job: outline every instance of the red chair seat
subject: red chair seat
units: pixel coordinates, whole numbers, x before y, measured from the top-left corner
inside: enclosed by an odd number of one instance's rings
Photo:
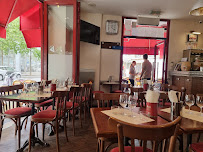
[[[28,107],[16,107],[18,108],[14,108],[6,111],[4,114],[13,115],[19,116],[23,116],[31,114],[31,111],[32,109]]]
[[[190,145],[190,148],[195,152],[203,152],[203,142],[199,142],[201,143],[194,143]]]
[[[125,152],[131,152],[131,146],[125,146],[124,149]],[[143,152],[143,148],[141,147],[135,147],[135,152]],[[117,147],[115,148],[114,148],[109,152],[119,152],[119,148]],[[152,150],[148,149],[147,148],[146,152],[152,152]]]
[[[73,104],[73,102],[66,102],[66,106],[68,109],[72,108]],[[78,103],[74,103],[74,107],[78,107],[80,105]]]
[[[105,93],[102,91],[94,91],[92,92],[93,94],[98,93]]]
[[[45,111],[41,111],[32,116],[32,119],[54,119],[56,115],[56,110],[43,110]]]
[[[35,104],[37,107],[49,105],[53,103],[53,99],[51,99],[46,101],[45,101],[41,103],[37,103]]]
[[[113,92],[115,93],[122,93],[122,90],[117,90],[115,91]]]

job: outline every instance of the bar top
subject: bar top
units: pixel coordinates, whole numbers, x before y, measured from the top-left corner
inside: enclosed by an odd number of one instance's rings
[[[168,73],[172,76],[180,76],[195,77],[203,77],[203,72],[201,71],[171,71]]]

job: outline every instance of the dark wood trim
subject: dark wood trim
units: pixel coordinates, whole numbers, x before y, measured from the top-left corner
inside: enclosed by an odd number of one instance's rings
[[[77,2],[77,44],[76,49],[77,53],[76,51],[77,57],[76,72],[76,83],[79,84],[79,76],[80,62],[80,2]]]
[[[119,79],[120,83],[119,89],[121,89],[122,76],[123,68],[123,49],[121,49],[120,60],[120,75]],[[121,45],[123,48],[123,39],[124,25],[123,27],[124,23],[124,17],[122,17],[122,26],[121,24],[122,28],[121,26],[122,30],[121,33],[122,31],[121,36]]]
[[[165,66],[166,64],[165,73],[165,84],[167,82],[168,70],[168,59],[169,45],[170,31],[170,20],[167,20],[167,34],[166,45],[165,43],[166,47],[165,53],[166,51],[165,56],[166,54],[166,60],[165,63],[166,61]]]

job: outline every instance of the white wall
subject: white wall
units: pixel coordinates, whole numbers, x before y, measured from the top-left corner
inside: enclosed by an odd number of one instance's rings
[[[120,50],[102,49],[101,50],[101,45],[97,45],[89,43],[83,42],[81,40],[80,45],[80,69],[91,69],[95,70],[95,79],[94,88],[95,90],[99,90],[99,89],[104,91],[107,92],[109,91],[109,88],[100,86],[100,81],[103,81],[108,80],[108,75],[113,75],[115,79],[115,80],[119,80],[120,72]],[[121,35],[122,17],[120,16],[106,15],[94,13],[81,12],[80,17],[81,15],[81,19],[100,27],[100,43],[101,41],[110,42],[121,42]],[[106,20],[115,20],[119,21],[119,31],[117,35],[107,35],[105,31],[105,28]]]
[[[184,51],[187,47],[186,43],[187,39],[187,34],[189,34],[191,30],[192,31],[198,31],[202,33],[203,33],[203,24],[199,24],[199,22],[194,20],[182,20],[178,19],[180,20],[171,20],[170,25],[170,33],[169,44],[168,69],[169,71],[171,68],[171,67],[170,63],[172,62],[176,63],[180,61],[183,55],[183,49]],[[197,48],[203,49],[203,34],[202,34],[198,36],[198,39]]]

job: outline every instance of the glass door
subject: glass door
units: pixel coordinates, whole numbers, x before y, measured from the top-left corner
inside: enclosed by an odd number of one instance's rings
[[[44,61],[46,62],[45,67],[46,70],[44,72],[46,76],[46,78],[50,80],[53,79],[65,80],[65,79],[69,78],[75,81],[76,77],[76,69],[77,65],[76,56],[76,28],[77,24],[76,20],[76,12],[77,14],[76,7],[77,3],[76,0],[71,0],[67,1],[61,0],[54,0],[52,1],[45,1],[44,4],[44,48],[45,56],[44,54],[45,59]]]

